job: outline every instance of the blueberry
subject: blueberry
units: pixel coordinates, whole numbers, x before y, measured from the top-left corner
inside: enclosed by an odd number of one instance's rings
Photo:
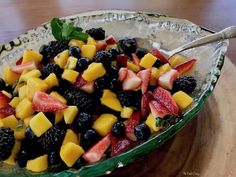
[[[83,149],[87,150],[99,140],[99,136],[97,132],[93,129],[91,129],[87,130],[84,134],[81,135],[81,144],[83,148]]]
[[[125,126],[123,122],[122,121],[118,121],[120,122],[115,122],[117,123],[113,124],[112,130],[112,134],[115,136],[120,136],[124,135],[125,131]]]
[[[37,139],[36,135],[35,135],[30,127],[28,127],[27,129],[26,127],[25,135],[26,139],[31,141]]]
[[[163,65],[160,60],[161,59],[157,59],[153,66],[154,67],[158,68]]]
[[[137,125],[134,130],[134,133],[138,140],[146,140],[150,137],[151,133],[151,132],[149,128],[146,124],[142,123],[142,124]]]
[[[76,69],[78,72],[82,72],[88,68],[89,63],[89,59],[87,58],[80,58],[77,63]]]
[[[46,57],[48,53],[48,47],[50,46],[46,45],[42,45],[39,50],[39,53]]]
[[[147,54],[147,50],[143,49],[138,49],[136,52],[137,57],[140,59],[143,57],[145,57],[143,56]]]
[[[80,112],[75,121],[75,127],[77,130],[77,131],[81,133],[84,132],[90,128],[91,128],[91,127],[93,123],[93,119],[92,115],[89,114],[84,112]]]
[[[76,46],[73,46],[69,48],[69,55],[75,57],[76,58],[80,58],[81,54],[80,56],[81,52],[80,48]]]

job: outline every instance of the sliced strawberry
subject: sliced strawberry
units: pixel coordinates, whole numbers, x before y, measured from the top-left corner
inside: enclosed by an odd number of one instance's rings
[[[142,81],[141,88],[143,94],[146,92],[151,79],[151,69],[144,69],[146,70],[139,71],[137,75]]]
[[[112,45],[117,43],[117,41],[113,35],[109,35],[105,40],[108,45]]]
[[[124,81],[127,75],[128,71],[128,69],[123,67],[119,69],[119,74],[118,72],[119,77],[118,80],[122,82],[123,81]]]
[[[152,93],[153,92],[149,91],[145,93],[144,93],[142,97],[141,104],[141,113],[143,121],[145,119],[146,119],[150,112],[149,103],[152,99]]]
[[[107,45],[106,41],[102,40],[98,41],[96,43],[96,49],[97,51],[104,50],[106,49]]]
[[[132,60],[134,63],[135,64],[139,66],[140,60],[136,54],[134,53],[132,53]]]
[[[128,56],[127,55],[121,54],[122,55],[117,55],[116,57],[117,61],[117,65],[119,68],[122,67],[127,67]]]
[[[157,101],[168,109],[171,114],[177,116],[179,112],[179,109],[175,101],[172,97],[170,92],[161,87],[157,87],[153,92],[153,96],[156,100]]]
[[[62,103],[56,99],[45,93],[40,91],[36,91],[33,97],[32,105],[34,110],[40,112],[53,112],[58,110],[62,110],[68,107],[67,106],[67,105]]]
[[[16,62],[16,65],[21,65],[23,60],[23,57],[19,58]]]
[[[137,88],[141,85],[142,81],[133,71],[129,70],[128,69],[127,75],[125,79],[122,84],[123,91],[124,90],[133,90]]]
[[[75,87],[79,89],[80,88],[87,83],[87,81],[83,79],[82,74],[80,74],[77,78],[75,83],[74,84]]]
[[[175,68],[179,73],[180,75],[188,71],[193,67],[196,62],[196,59],[192,59],[188,61],[183,63],[176,66]]]
[[[179,76],[179,74],[177,70],[173,69],[171,69],[171,70],[161,75],[158,79],[158,84],[162,87],[166,89],[170,90],[172,89],[174,80],[178,78]]]
[[[109,134],[106,136],[92,147],[83,155],[83,157],[86,161],[90,163],[94,163],[100,160],[104,154],[107,149],[108,149],[111,144],[111,140],[110,136],[112,135]]]
[[[151,113],[155,118],[160,117],[158,118],[163,118],[167,115],[168,115],[172,114],[167,110],[165,106],[164,106],[158,102],[154,100],[153,100],[149,102],[149,106],[151,111]]]
[[[95,89],[94,88],[94,81],[90,82],[89,82],[84,85],[80,87],[80,91],[81,90],[88,93],[93,93]]]
[[[6,95],[1,92],[0,93],[0,108],[4,108],[4,107],[8,106],[9,102],[10,102],[10,98],[6,96]]]
[[[169,63],[168,59],[164,56],[162,55],[160,51],[156,49],[152,49],[151,52],[152,56],[153,55],[159,59],[160,59],[160,60],[162,64]]]
[[[125,127],[125,129],[126,137],[133,141],[137,141],[137,139],[134,133],[134,128],[139,124],[141,116],[141,113],[139,112],[134,112],[128,120],[128,122]]]
[[[111,157],[118,155],[123,152],[129,148],[132,142],[128,139],[127,138],[119,137],[111,136]]]
[[[15,113],[15,109],[9,105],[5,107],[0,109],[0,118],[4,118],[8,116],[16,114]]]
[[[11,71],[12,71],[19,74],[23,72],[25,70],[32,70],[36,68],[35,62],[29,62],[24,64],[18,65],[11,67]]]

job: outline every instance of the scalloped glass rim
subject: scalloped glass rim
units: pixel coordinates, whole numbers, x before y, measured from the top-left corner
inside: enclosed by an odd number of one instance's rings
[[[202,92],[198,93],[200,96],[196,104],[188,109],[183,115],[183,119],[177,123],[169,127],[161,133],[151,138],[147,141],[120,155],[115,157],[104,160],[95,164],[89,165],[82,167],[78,170],[74,170],[70,169],[58,173],[46,172],[40,173],[38,174],[32,173],[23,169],[14,169],[6,165],[0,164],[0,177],[11,176],[34,176],[47,177],[51,176],[68,177],[72,177],[79,176],[83,177],[88,176],[99,176],[111,173],[114,169],[122,167],[132,162],[137,158],[148,153],[153,150],[159,147],[179,131],[190,121],[191,121],[203,106],[205,103],[208,97],[213,91],[218,79],[220,75],[220,71],[223,66],[225,54],[227,50],[228,42],[227,40],[220,43],[220,50],[214,65],[210,70],[207,76],[205,86]],[[106,11],[95,11],[82,13],[72,16],[64,17],[64,19],[74,19],[85,16],[88,16],[92,18],[100,15],[108,18],[114,14],[118,16],[124,14],[124,20],[129,20],[133,18],[142,18],[139,20],[146,20],[158,18],[174,19],[174,18],[163,15],[157,13],[128,11],[114,10],[110,11],[108,10]],[[37,34],[37,29],[42,28],[48,29],[48,24],[46,23],[33,30],[31,30],[26,33],[21,35],[16,39],[12,41],[7,44],[0,46],[0,59],[6,59],[5,62],[10,62],[14,54],[10,55],[12,50],[23,44],[26,47],[29,41],[26,36],[31,32],[31,36],[33,39],[32,34]],[[194,24],[186,20],[180,19],[176,19],[190,24],[194,26],[192,27],[197,27],[204,32],[202,35],[208,34],[212,31],[201,28]],[[0,67],[4,62],[0,60]],[[18,43],[14,41],[20,41]]]

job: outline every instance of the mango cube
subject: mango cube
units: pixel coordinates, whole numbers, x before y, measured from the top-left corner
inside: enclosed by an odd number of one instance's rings
[[[27,91],[28,93],[27,86],[28,85],[24,85],[20,87],[19,87],[18,91],[19,99],[22,100],[26,97],[27,97]]]
[[[30,62],[35,62],[36,66],[37,65],[42,61],[43,57],[44,56],[39,53],[39,52],[32,50],[24,50],[22,64],[24,64]]]
[[[79,74],[80,73],[74,70],[69,69],[65,69],[62,75],[62,78],[65,79],[73,84],[76,80]]]
[[[152,68],[153,64],[156,62],[157,58],[153,55],[150,53],[149,53],[145,55],[141,60],[139,65],[144,68],[149,69],[147,68]]]
[[[64,69],[65,65],[66,66],[68,58],[69,58],[69,50],[64,50],[64,51],[58,54],[54,59],[55,63],[59,65],[60,67],[60,68]]]
[[[93,124],[92,128],[96,130],[101,136],[105,136],[111,132],[113,124],[116,122],[117,122],[117,117],[112,114],[103,114],[101,115],[97,118]]]
[[[26,127],[23,123],[23,125],[21,125],[17,124],[19,125],[15,128],[14,132],[14,136],[16,140],[23,140],[25,137],[25,133]]]
[[[127,68],[135,72],[137,72],[141,70],[140,66],[137,65],[130,61],[128,61],[127,64]]]
[[[115,93],[108,89],[104,89],[106,90],[103,90],[103,93],[102,98],[108,98],[113,97],[111,98],[116,98],[117,96]]]
[[[15,110],[16,114],[16,117],[22,119],[26,118],[33,115],[34,114],[34,110],[33,110],[31,101],[30,101],[26,98],[24,98],[17,106]]]
[[[151,114],[150,113],[145,122],[145,123],[152,131],[156,132],[160,130],[161,128],[162,127],[157,127],[156,122],[156,118]]]
[[[151,72],[151,78],[150,85],[152,86],[156,86],[157,84],[157,79],[159,78],[159,74],[160,72],[158,68],[154,67],[152,67]]]
[[[28,72],[27,71],[24,75],[23,72],[20,77],[19,82],[25,81],[26,83],[28,79],[32,77],[36,77],[37,78],[41,76],[41,72],[39,70],[35,69],[33,70],[32,70]]]
[[[81,52],[81,54],[82,56],[87,58],[91,60],[93,59],[96,53],[96,46],[92,44],[85,44],[87,45],[83,45],[81,49],[82,54]]]
[[[171,70],[172,69],[170,65],[168,64],[170,63],[167,63],[165,64],[160,67],[159,68],[159,76],[160,76],[165,73]]]
[[[50,93],[50,97],[51,96],[56,99],[62,103],[66,104],[67,102],[67,100],[61,95],[57,92],[54,91]]]
[[[124,106],[122,110],[120,115],[122,119],[123,118],[130,118],[133,112],[133,109],[130,107],[126,107]]]
[[[0,128],[3,127],[4,127],[4,125],[2,121],[2,119],[0,119]]]
[[[102,98],[100,99],[102,104],[116,111],[121,111],[122,109],[121,103],[120,102],[118,98]]]
[[[27,82],[27,97],[31,99],[36,91],[45,91],[49,88],[47,83],[39,78],[35,78],[31,77],[33,78],[29,78]]]
[[[96,45],[96,42],[94,38],[90,36],[87,38],[87,44],[90,45]]]
[[[15,165],[15,160],[16,156],[20,149],[21,143],[20,141],[15,141],[15,143],[12,150],[11,155],[3,162],[9,165]]]
[[[14,108],[18,107],[17,106],[20,102],[20,98],[19,97],[15,97],[10,101],[9,105],[13,107]]]
[[[9,66],[5,66],[3,70],[3,74],[2,78],[6,83],[7,84],[12,85],[19,79],[20,75],[13,72],[11,70]]]
[[[65,109],[64,112],[64,119],[66,124],[72,124],[78,112],[78,110],[77,106],[67,106],[69,107]]]
[[[26,169],[34,172],[40,172],[45,171],[48,167],[48,156],[46,153],[45,155],[38,157],[32,160],[28,160],[26,165]]]
[[[77,135],[73,130],[69,129],[67,129],[66,134],[63,141],[62,145],[64,145],[70,142],[75,143],[73,144],[79,145],[79,140]]]
[[[63,120],[64,114],[64,110],[59,110],[55,112],[55,124],[56,124],[61,121]]]
[[[30,127],[36,136],[39,137],[43,134],[50,128],[52,127],[52,124],[51,123],[44,114],[45,113],[39,112],[38,114],[33,117],[30,121]]]
[[[90,82],[96,80],[96,79],[101,77],[105,75],[106,73],[106,71],[102,63],[91,63],[88,67],[84,72],[82,76],[86,81]]]
[[[69,42],[69,46],[76,46],[80,48],[81,49],[84,44],[85,46],[85,43],[83,41],[74,39],[71,39]]]
[[[74,57],[70,56],[68,59],[67,63],[65,67],[67,69],[75,69],[78,61],[78,59]]]
[[[184,63],[186,60],[187,59],[182,56],[177,54],[173,56],[169,59],[169,60],[171,67],[174,68],[178,65]]]
[[[57,77],[54,73],[52,73],[44,80],[47,84],[48,85],[48,89],[53,88],[51,87],[58,86],[59,85]]]
[[[186,109],[193,101],[192,97],[189,96],[189,95],[182,91],[180,91],[176,92],[173,96],[173,100],[174,99],[176,103],[180,108],[182,110]]]
[[[18,121],[14,115],[11,115],[2,119],[2,124],[3,122],[4,127],[6,127],[10,128],[14,130],[16,127],[18,123]]]
[[[84,152],[83,148],[80,146],[74,143],[70,142],[66,144],[61,147],[60,154],[61,159],[63,160],[68,167],[72,167],[73,165],[80,157]]]
[[[28,127],[30,123],[30,120],[35,116],[33,115],[28,117],[24,119],[23,118],[24,124],[27,128]]]

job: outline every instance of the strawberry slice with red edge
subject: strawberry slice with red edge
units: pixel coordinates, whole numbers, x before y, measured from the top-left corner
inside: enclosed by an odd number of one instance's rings
[[[9,105],[5,107],[0,109],[0,118],[4,118],[11,115],[15,115],[15,109]]]
[[[117,43],[117,41],[113,35],[109,35],[105,40],[108,45],[113,45]]]
[[[172,114],[168,111],[170,110],[167,110],[165,106],[164,106],[158,102],[154,100],[153,100],[149,102],[149,106],[151,111],[151,113],[155,118],[160,117],[158,118],[163,118],[167,115],[171,115]]]
[[[104,50],[107,48],[107,44],[106,41],[102,40],[98,41],[96,43],[96,49],[97,51]]]
[[[139,87],[142,83],[142,81],[133,71],[129,70],[127,71],[127,75],[125,79],[122,84],[122,89],[125,90],[133,90]]]
[[[183,63],[176,66],[175,68],[179,73],[180,75],[190,70],[191,70],[191,69],[194,65],[196,63],[196,59],[192,59],[188,61]]]
[[[34,110],[40,112],[52,112],[60,110],[62,110],[68,107],[67,105],[62,103],[56,99],[45,93],[40,91],[35,92],[35,93],[33,97],[32,104]]]
[[[177,70],[173,69],[171,69],[171,70],[161,75],[158,79],[158,85],[159,85],[164,88],[170,90],[172,90],[174,80],[176,80],[179,76],[179,74]]]
[[[128,139],[124,137],[119,137],[111,136],[111,157],[115,156],[120,154],[126,150],[131,146],[132,142]]]
[[[8,106],[9,102],[10,102],[10,98],[6,96],[6,95],[1,92],[0,93],[0,108],[4,108],[4,107]]]
[[[21,65],[23,60],[23,57],[19,58],[16,62],[16,65]]]
[[[94,81],[90,82],[89,82],[79,88],[81,90],[87,93],[93,93],[95,89],[94,86]]]
[[[156,101],[163,105],[172,115],[177,116],[179,112],[179,107],[177,105],[170,92],[161,87],[157,87],[153,92],[153,94],[152,94]]]
[[[143,120],[146,119],[150,112],[149,103],[152,99],[152,93],[153,92],[149,91],[147,92],[142,95],[141,104],[141,115]]]
[[[87,81],[83,79],[82,74],[80,74],[76,79],[75,84],[74,82],[74,86],[78,89],[82,87],[83,85],[87,84]]]
[[[117,55],[116,58],[117,62],[117,66],[120,68],[123,67],[127,67],[128,56],[123,54],[119,55]]]
[[[134,53],[132,53],[132,60],[134,63],[134,64],[139,66],[140,60],[136,54]]]
[[[169,63],[168,59],[163,55],[162,55],[160,51],[156,49],[152,49],[151,52],[151,54],[158,58],[162,64],[164,64]]]
[[[128,120],[128,122],[125,127],[125,131],[126,135],[127,138],[133,141],[137,141],[137,138],[134,133],[134,128],[139,124],[141,117],[141,113],[137,111],[135,112],[134,112]]]
[[[82,156],[86,161],[90,163],[94,163],[100,160],[103,156],[107,149],[110,147],[111,143],[111,135],[109,134],[106,136],[93,146]]]
[[[25,70],[32,70],[36,68],[35,62],[29,62],[27,63],[18,65],[11,67],[11,71],[16,72],[14,73],[20,74]]]
[[[142,81],[141,87],[142,93],[143,94],[146,92],[150,82],[151,78],[151,69],[147,69],[139,71],[137,75]]]
[[[127,75],[128,71],[128,69],[123,67],[119,69],[118,75],[118,77],[119,75],[118,80],[122,82],[123,81],[124,81]]]

